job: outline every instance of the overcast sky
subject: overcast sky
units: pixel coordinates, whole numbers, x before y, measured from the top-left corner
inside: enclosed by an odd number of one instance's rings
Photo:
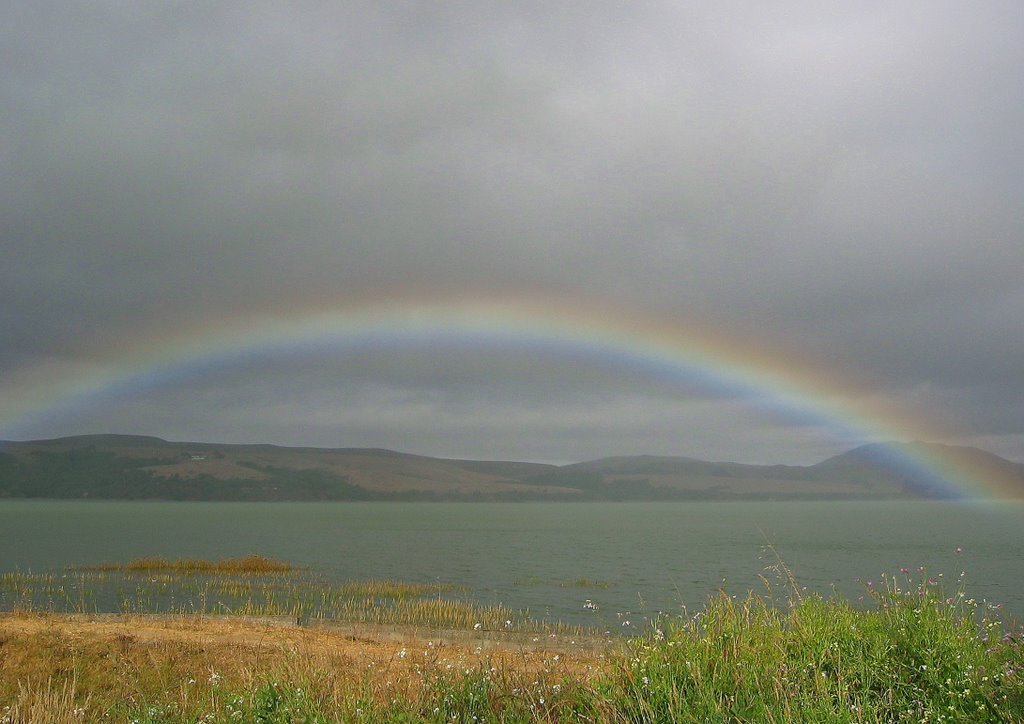
[[[778,352],[829,375],[864,381],[866,391],[934,422],[944,441],[976,445],[1024,461],[1024,8],[1018,0],[958,2],[476,2],[471,3],[61,2],[7,0],[0,16],[0,437],[21,439],[93,432],[137,432],[175,439],[390,448],[440,456],[570,461],[615,454],[651,453],[758,462],[813,463],[858,441],[694,384],[673,384],[570,350],[558,356],[492,341],[310,350],[292,355],[250,358],[72,409],[2,410],[32,380],[44,386],[92,368],[108,349],[138,350],[161,328],[181,329],[290,309],[420,296],[592,299],[640,318],[690,320],[742,345]]]

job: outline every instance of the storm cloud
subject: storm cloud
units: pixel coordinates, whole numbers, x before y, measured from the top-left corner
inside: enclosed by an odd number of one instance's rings
[[[696,320],[719,333],[864,382],[866,390],[936,421],[947,442],[973,444],[1024,461],[1024,84],[1024,14],[1018,2],[784,3],[478,3],[448,8],[416,3],[50,3],[13,1],[0,8],[0,391],[40,370],[85,367],[106,349],[208,318],[411,295],[556,295],[591,298],[656,318]],[[671,386],[590,360],[536,359],[525,351],[480,347],[404,349],[259,360],[29,423],[0,413],[3,437],[39,437],[90,432],[138,432],[179,439],[390,448],[436,455],[569,461],[614,454],[659,453],[758,462],[813,462],[855,441],[697,389]]]

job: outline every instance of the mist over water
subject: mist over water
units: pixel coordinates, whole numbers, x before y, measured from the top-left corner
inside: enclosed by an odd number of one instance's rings
[[[646,617],[700,607],[707,596],[723,587],[733,595],[766,591],[761,575],[768,579],[780,600],[787,592],[772,568],[778,561],[769,544],[807,589],[828,594],[834,588],[855,602],[863,592],[863,581],[880,581],[880,574],[925,568],[927,575],[955,587],[963,571],[969,595],[1003,605],[1009,615],[1024,616],[1024,504],[974,504],[927,502],[551,503],[223,503],[8,501],[0,504],[0,571],[60,572],[68,566],[126,561],[145,556],[221,558],[257,553],[303,565],[333,581],[379,578],[456,584],[465,588],[454,596],[530,610],[532,618],[597,625],[619,631],[640,626]]]

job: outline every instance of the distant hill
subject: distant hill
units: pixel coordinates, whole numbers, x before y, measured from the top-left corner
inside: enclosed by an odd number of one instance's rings
[[[966,481],[969,489],[976,481],[990,492],[996,492],[1003,497],[1024,498],[1024,465],[1010,461],[978,448],[918,442],[910,443],[879,443],[862,446],[819,463],[811,468],[819,478],[829,478],[862,486],[877,494],[916,497],[948,497],[951,479]],[[926,465],[915,465],[908,461],[927,461]]]
[[[691,458],[647,456],[612,457],[564,466],[510,461],[482,461],[433,458],[381,449],[280,447],[272,445],[235,445],[195,442],[170,442],[154,437],[123,435],[89,435],[46,440],[0,443],[0,498],[32,498],[277,501],[377,500],[769,500],[942,498],[959,496],[964,485],[952,485],[937,470],[947,471],[957,480],[983,480],[985,488],[1004,496],[1024,498],[1024,466],[977,449],[919,443],[866,445],[811,466],[763,465],[703,461]],[[911,464],[911,460],[929,460],[929,465]]]

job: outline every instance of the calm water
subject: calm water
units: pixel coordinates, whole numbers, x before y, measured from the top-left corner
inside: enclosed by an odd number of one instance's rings
[[[965,570],[970,595],[1002,604],[1015,616],[1024,616],[1024,504],[881,503],[597,503],[589,504],[169,503],[0,501],[0,570],[52,571],[71,565],[128,560],[144,556],[219,558],[257,553],[305,565],[333,579],[388,578],[461,584],[475,601],[529,608],[533,617],[616,626],[621,619],[697,606],[722,585],[735,594],[764,589],[758,577],[775,559],[763,549],[769,540],[805,587],[826,592],[833,586],[855,599],[863,591],[854,579],[878,580],[880,572],[925,566],[931,575],[954,580]],[[576,585],[579,578],[601,585]],[[588,599],[600,608],[584,607]]]

